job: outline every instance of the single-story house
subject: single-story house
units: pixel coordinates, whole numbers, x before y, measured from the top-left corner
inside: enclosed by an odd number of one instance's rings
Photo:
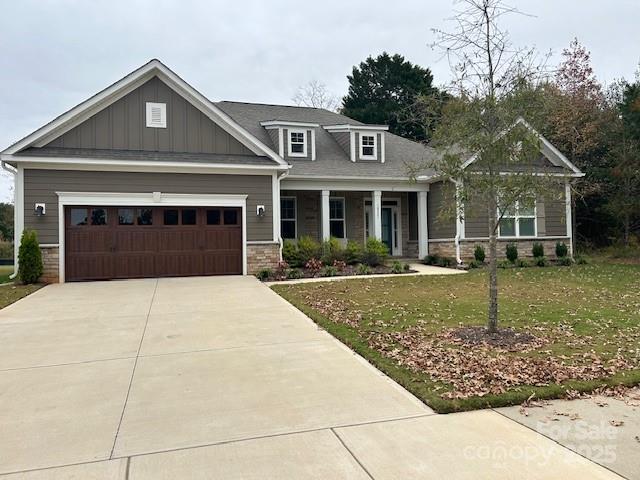
[[[433,149],[390,133],[385,125],[368,125],[324,109],[225,101],[212,102],[159,61],[154,59],[1,152],[2,167],[15,176],[15,234],[17,240],[25,228],[37,231],[45,264],[45,282],[143,277],[253,273],[280,261],[283,238],[295,240],[306,234],[318,240],[333,238],[363,242],[372,235],[387,244],[392,256],[421,258],[432,252],[462,259],[470,256],[475,245],[487,241],[487,222],[482,209],[469,208],[464,217],[445,221],[437,213],[455,198],[430,169],[411,180],[408,165],[428,161],[435,153]],[[525,252],[535,240],[546,244],[549,252],[557,240],[572,244],[570,180],[581,173],[556,149],[543,138],[542,159],[567,178],[564,199],[551,202],[537,201],[535,208],[514,212],[501,231],[500,242],[517,241]]]

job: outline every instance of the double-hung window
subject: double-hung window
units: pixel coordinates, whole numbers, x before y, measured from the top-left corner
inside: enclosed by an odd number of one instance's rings
[[[535,200],[531,199],[529,200],[516,201],[514,205],[506,210],[500,221],[499,232],[501,237],[536,237],[536,211]]]
[[[296,212],[296,197],[281,197],[280,204],[281,202],[281,235],[283,239],[293,239],[297,238],[297,228],[296,223],[297,219]]]
[[[372,135],[360,134],[360,158],[365,159],[376,159],[377,155],[376,135]]]
[[[345,202],[344,198],[330,198],[329,203],[330,236],[341,239],[345,238]]]
[[[307,155],[306,135],[306,131],[302,130],[289,130],[289,142],[288,155],[294,157],[306,157]]]

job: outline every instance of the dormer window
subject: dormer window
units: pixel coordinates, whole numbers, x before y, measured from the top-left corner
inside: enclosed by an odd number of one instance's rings
[[[376,135],[362,134],[360,136],[360,159],[377,159],[377,154]]]
[[[289,142],[288,155],[292,157],[306,157],[307,155],[306,130],[289,130]]]

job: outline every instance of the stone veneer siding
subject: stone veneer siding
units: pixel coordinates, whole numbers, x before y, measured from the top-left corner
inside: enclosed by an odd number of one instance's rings
[[[46,283],[59,283],[59,247],[41,247],[43,263],[43,273],[40,279],[41,282]]]
[[[498,258],[506,258],[506,246],[509,242],[517,245],[519,258],[532,258],[532,248],[534,243],[541,243],[544,248],[545,256],[552,259],[556,258],[555,251],[555,246],[557,242],[563,242],[569,247],[569,237],[545,240],[541,239],[529,240],[499,239],[497,249]],[[456,253],[454,240],[445,242],[429,242],[429,253],[450,257],[455,259]],[[485,248],[485,253],[488,253],[488,240],[475,241],[467,240],[460,240],[460,255],[463,260],[468,260],[473,259],[476,245],[481,245]]]
[[[268,268],[274,269],[280,260],[280,247],[278,243],[253,244],[249,243],[247,246],[247,274],[257,274],[261,269]]]

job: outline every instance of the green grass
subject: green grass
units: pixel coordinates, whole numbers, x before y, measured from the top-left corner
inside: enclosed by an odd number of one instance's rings
[[[499,354],[509,359],[550,360],[568,365],[586,366],[594,355],[605,364],[622,357],[628,364],[611,374],[593,379],[569,378],[562,382],[533,386],[520,383],[498,393],[452,397],[456,391],[452,385],[428,374],[416,367],[410,368],[372,340],[387,335],[410,335],[433,342],[448,355],[469,352],[470,347],[441,341],[442,334],[462,326],[485,324],[487,305],[486,271],[476,270],[463,275],[384,278],[273,286],[274,290],[308,315],[319,325],[394,379],[440,413],[519,404],[534,393],[537,398],[556,398],[565,394],[567,390],[590,391],[601,385],[640,384],[640,265],[600,263],[586,265],[500,270],[499,275],[500,301],[500,325],[535,334],[547,342],[539,348],[513,352],[485,350],[486,358]],[[406,354],[406,347],[391,344]]]

